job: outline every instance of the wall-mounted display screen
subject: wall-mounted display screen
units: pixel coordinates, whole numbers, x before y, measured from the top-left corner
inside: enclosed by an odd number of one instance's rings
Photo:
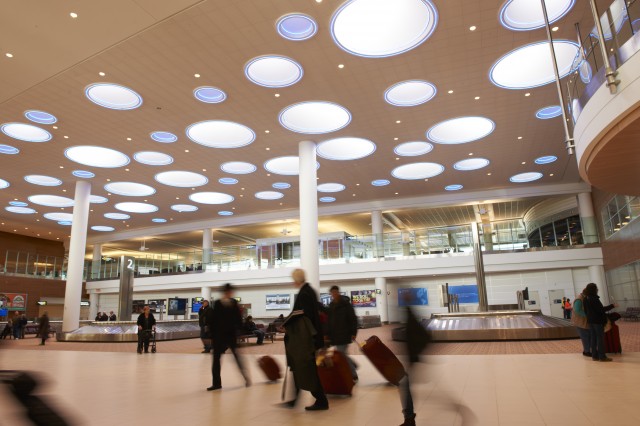
[[[376,294],[375,290],[356,290],[351,292],[351,301],[354,308],[369,307],[376,307]]]
[[[398,306],[415,306],[428,305],[428,292],[426,288],[398,288]]]
[[[478,290],[477,286],[474,284],[469,285],[449,286],[449,293],[457,295],[459,304],[466,304],[479,303]]]
[[[191,305],[191,312],[194,313],[198,313],[200,309],[202,306],[204,299],[203,297],[194,297],[196,298],[192,298]]]
[[[158,300],[150,300],[149,299],[148,304],[150,307],[150,312],[154,313],[158,313],[162,309],[164,310],[163,306],[166,306],[166,301],[165,299],[162,299]]]
[[[287,310],[291,309],[291,294],[266,294],[266,310]]]
[[[168,306],[168,315],[184,315],[186,311],[188,299],[184,298],[170,298]]]

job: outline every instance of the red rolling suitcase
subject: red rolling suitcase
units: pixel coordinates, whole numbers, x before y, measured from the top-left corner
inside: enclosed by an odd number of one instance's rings
[[[398,386],[400,381],[406,374],[404,367],[395,355],[377,336],[370,336],[361,346],[362,351],[386,380],[395,385]]]
[[[258,364],[267,377],[269,381],[276,381],[281,378],[280,368],[276,362],[272,357],[265,355],[258,359]]]
[[[604,337],[605,351],[607,353],[621,353],[622,351],[619,331],[619,327],[614,323],[612,325],[611,330],[605,333]]]
[[[322,386],[326,394],[337,395],[351,395],[354,382],[346,356],[342,353],[336,350],[329,350],[317,356],[316,362],[318,373]]]

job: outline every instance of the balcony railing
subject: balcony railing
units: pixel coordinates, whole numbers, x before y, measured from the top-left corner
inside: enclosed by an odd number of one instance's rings
[[[58,279],[66,279],[67,263],[66,258],[47,255],[37,254],[33,254],[26,252],[11,250],[7,250],[4,254],[3,270],[4,274],[27,276],[31,276],[35,278]]]

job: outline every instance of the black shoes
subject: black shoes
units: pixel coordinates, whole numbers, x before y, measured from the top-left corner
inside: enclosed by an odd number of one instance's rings
[[[590,357],[592,356],[591,352],[583,352],[583,354],[582,352],[583,356]]]
[[[305,410],[310,411],[315,411],[328,410],[329,408],[328,404],[323,405],[323,404],[314,403],[313,405],[305,407]]]
[[[416,425],[415,420],[415,414],[405,417],[405,419],[402,425],[399,426],[414,426]]]
[[[140,348],[138,348],[137,351],[138,354],[142,354],[142,349]]]
[[[221,386],[211,386],[206,389],[208,391],[212,391],[221,389]]]
[[[210,351],[206,350],[204,350],[200,353],[210,353]]]

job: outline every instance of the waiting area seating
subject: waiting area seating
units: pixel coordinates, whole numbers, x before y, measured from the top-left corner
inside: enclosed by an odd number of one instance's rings
[[[276,333],[275,331],[271,331],[271,324],[265,329],[264,324],[256,324],[257,328],[264,332],[264,340],[269,340],[273,343],[275,339]],[[246,334],[237,336],[238,343],[246,343],[252,338],[256,338],[256,342],[258,336],[255,334]]]
[[[640,307],[628,307],[625,311],[620,313],[621,317],[626,321],[630,320],[635,321],[639,321],[640,319]]]

